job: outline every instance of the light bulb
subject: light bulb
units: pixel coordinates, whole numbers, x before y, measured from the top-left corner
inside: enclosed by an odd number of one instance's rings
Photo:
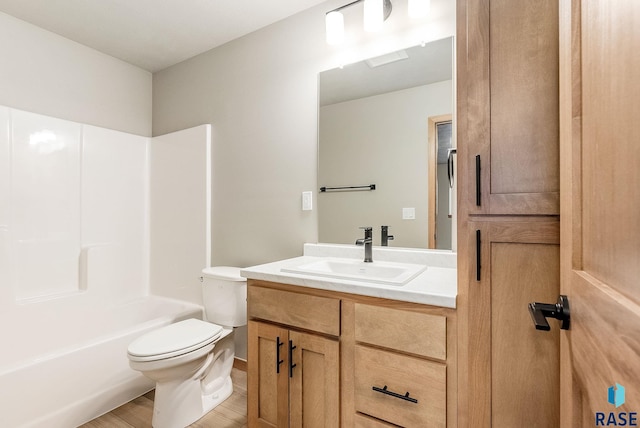
[[[326,24],[326,40],[329,45],[336,45],[342,43],[344,39],[344,17],[342,13],[337,11],[333,11],[326,14],[325,18]]]
[[[377,31],[381,29],[383,25],[384,21],[384,4],[383,0],[364,0],[364,30],[370,32]]]

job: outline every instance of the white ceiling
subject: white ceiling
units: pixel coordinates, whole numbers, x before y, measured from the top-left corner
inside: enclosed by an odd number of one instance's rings
[[[324,0],[103,0],[0,0],[0,11],[152,72],[160,70],[247,34],[323,2]]]

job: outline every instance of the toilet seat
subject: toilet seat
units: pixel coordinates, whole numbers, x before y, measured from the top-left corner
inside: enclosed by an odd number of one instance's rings
[[[196,319],[188,319],[158,329],[144,335],[131,343],[128,348],[128,356],[130,360],[139,362],[160,360],[174,357],[192,352],[211,344],[222,335],[223,328],[219,325]]]

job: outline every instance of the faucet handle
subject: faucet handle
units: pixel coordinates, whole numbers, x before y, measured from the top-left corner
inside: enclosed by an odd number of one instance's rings
[[[388,225],[385,225],[381,226],[381,245],[384,246],[388,246],[388,241],[394,239],[394,235],[389,235],[388,232],[389,227]]]
[[[366,231],[364,232],[368,231],[372,231],[374,229],[371,227],[359,227],[359,229],[362,229]]]

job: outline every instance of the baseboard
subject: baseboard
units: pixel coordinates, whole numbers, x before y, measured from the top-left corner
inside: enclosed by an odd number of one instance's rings
[[[247,371],[247,361],[236,357],[234,359],[233,368],[235,368],[242,371]]]

